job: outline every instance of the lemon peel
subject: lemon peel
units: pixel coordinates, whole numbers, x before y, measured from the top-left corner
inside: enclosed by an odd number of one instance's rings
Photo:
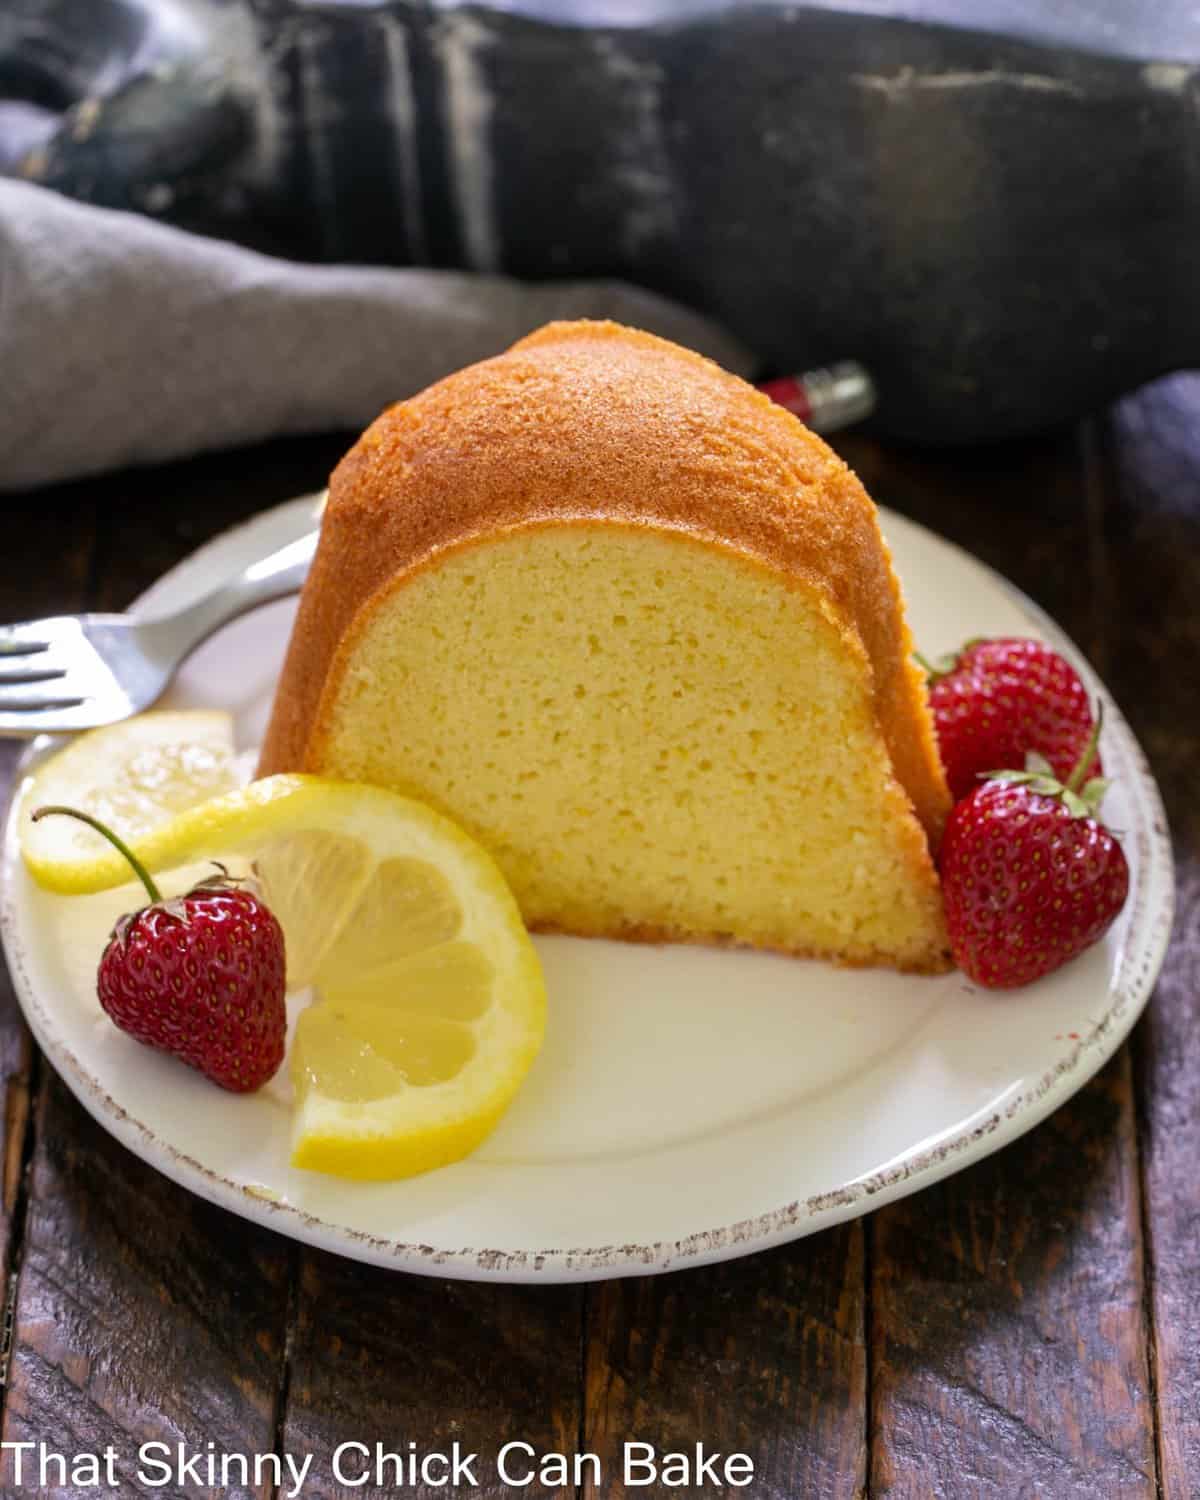
[[[364,1180],[401,1177],[447,1164],[471,1152],[497,1124],[526,1076],[542,1044],[547,1003],[540,965],[512,894],[493,860],[469,835],[441,813],[389,790],[303,775],[278,775],[229,790],[179,811],[165,779],[170,809],[156,816],[149,796],[128,842],[145,868],[155,873],[206,859],[249,859],[286,936],[290,987],[316,986],[316,1000],[299,1015],[289,1063],[295,1091],[291,1162],[298,1167]],[[128,865],[102,841],[46,844],[38,834],[61,819],[32,823],[30,813],[51,796],[84,805],[103,795],[103,781],[122,777],[122,731],[135,751],[153,743],[166,765],[168,734],[204,727],[177,717],[172,724],[113,726],[99,743],[83,737],[40,768],[26,788],[19,825],[22,853],[33,877],[51,891],[90,894],[128,883]]]

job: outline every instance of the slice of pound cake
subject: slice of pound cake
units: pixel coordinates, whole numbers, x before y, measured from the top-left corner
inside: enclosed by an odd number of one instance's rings
[[[451,814],[493,852],[534,929],[645,940],[730,943],[925,972],[948,966],[940,894],[931,854],[950,804],[896,581],[873,505],[847,466],[794,417],[712,363],[657,338],[608,323],[550,324],[500,356],[457,373],[380,416],[335,470],[318,553],[302,597],[262,756],[260,772],[306,771],[398,788]]]

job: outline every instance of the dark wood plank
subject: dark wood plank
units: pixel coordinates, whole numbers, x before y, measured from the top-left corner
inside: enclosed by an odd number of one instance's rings
[[[860,477],[873,498],[950,539],[1004,574],[1055,616],[1095,664],[1102,669],[1102,613],[1096,588],[1095,562],[1088,545],[1089,512],[1079,435],[1074,431],[1059,431],[998,447],[945,452],[898,447],[852,431],[833,437],[832,443]]]
[[[99,1453],[111,1446],[121,1481],[117,1493],[140,1493],[138,1448],[144,1442],[183,1443],[189,1456],[208,1452],[273,1454],[286,1339],[290,1252],[285,1243],[203,1203],[142,1165],[92,1122],[48,1072],[39,1095],[28,1200],[14,1310],[3,1432],[5,1442],[44,1442],[59,1452]],[[22,614],[85,607],[120,607],[204,537],[277,497],[281,470],[288,485],[319,485],[325,464],[303,463],[302,444],[287,457],[274,448],[62,487],[7,504],[6,527],[19,515],[24,565],[15,567]],[[268,1494],[270,1483],[227,1486],[181,1483],[178,1493]],[[86,517],[94,543],[86,565],[77,560],[77,532]],[[41,553],[60,558],[70,589],[56,588],[54,570],[36,565]],[[14,1478],[11,1453],[3,1474]]]
[[[56,613],[77,611],[84,607],[94,567],[97,542],[97,507],[94,494],[84,487],[64,487],[54,490],[0,497],[0,515],[3,519],[4,539],[0,549],[0,621],[9,623]]]
[[[52,1074],[41,1094],[23,1257],[17,1292],[3,1441],[44,1443],[56,1453],[101,1453],[112,1447],[120,1495],[159,1493],[266,1498],[271,1484],[244,1484],[236,1467],[227,1488],[199,1469],[199,1482],[153,1490],[136,1482],[140,1466],[150,1479],[166,1477],[138,1454],[142,1443],[168,1444],[148,1455],[175,1464],[177,1443],[194,1453],[272,1454],[275,1448],[277,1399],[283,1364],[288,1255],[282,1242],[187,1193],[140,1162],[92,1122]],[[13,1484],[12,1453],[3,1469],[5,1483]]]
[[[1155,1383],[1159,1408],[1162,1493],[1170,1500],[1196,1495],[1200,1480],[1200,1192],[1197,1187],[1200,1136],[1197,1084],[1200,1072],[1200,681],[1200,378],[1181,375],[1121,403],[1106,439],[1116,458],[1116,482],[1106,493],[1105,536],[1112,557],[1114,626],[1110,682],[1149,756],[1162,791],[1173,837],[1178,881],[1178,901],[1173,940],[1148,1017],[1137,1032],[1135,1053],[1141,1125]]]
[[[579,1427],[581,1291],[564,1289],[550,1292],[419,1280],[369,1269],[318,1254],[299,1252],[287,1376],[287,1411],[279,1415],[281,1452],[313,1456],[306,1495],[384,1493],[374,1486],[339,1491],[333,1480],[333,1455],[339,1444],[359,1440],[403,1451],[410,1438],[426,1452],[447,1448],[455,1441],[480,1453],[478,1477],[492,1476],[480,1493],[505,1494],[495,1480],[494,1453],[506,1437],[519,1437],[545,1450],[573,1452]],[[101,607],[121,608],[144,583],[209,536],[271,503],[320,486],[346,444],[337,436],[274,445],[121,478],[120,525],[105,531],[96,592]],[[137,572],[123,560],[128,536],[137,543]],[[418,1486],[417,1495],[441,1493]]]
[[[19,1254],[24,1214],[23,1196],[33,1089],[35,1085],[36,1059],[32,1040],[18,1006],[12,981],[5,962],[0,957],[0,1088],[3,1092],[3,1142],[0,1160],[0,1286],[6,1290]],[[0,743],[0,806],[6,800],[21,747],[13,743]]]
[[[859,1494],[867,1480],[865,1438],[861,1227],[734,1266],[665,1280],[600,1287],[592,1293],[585,1435],[611,1459],[631,1432],[668,1447],[735,1437],[754,1458],[763,1494]],[[970,1316],[969,1297],[978,1276],[968,1261],[944,1257],[945,1281],[936,1287],[948,1318],[938,1325],[907,1314],[892,1292],[911,1283],[933,1290],[921,1277],[920,1248],[936,1224],[950,1236],[963,1213],[1010,1221],[1018,1242],[1035,1244],[1025,1264],[1047,1316],[1047,1335],[1068,1350],[1071,1313],[1057,1308],[1065,1283],[1049,1275],[1061,1253],[1054,1221],[1039,1227],[1034,1206],[1021,1204],[1029,1159],[1011,1153],[1000,1165],[888,1211],[873,1251],[874,1462],[870,1480],[901,1495],[963,1494],[963,1473],[985,1474],[992,1447],[1014,1495],[1037,1468],[1027,1452],[1025,1469],[1010,1463],[995,1422],[957,1424],[958,1409],[947,1403],[915,1449],[904,1438],[904,1414],[954,1386],[975,1342],[987,1346],[995,1330]],[[1102,613],[1094,606],[1100,559],[1087,550],[1089,516],[1076,435],[1057,433],[1003,450],[949,455],[892,449],[858,434],[837,443],[877,498],[958,541],[1012,578],[1064,621],[1095,660],[1103,651]],[[1089,1432],[1108,1421],[1114,1444],[1142,1486],[1153,1467],[1149,1408],[1139,1406],[1146,1379],[1144,1332],[1138,1312],[1141,1267],[1132,1094],[1127,1059],[1038,1138],[1058,1166],[1085,1151],[1105,1201],[1135,1206],[1095,1243],[1077,1227],[1077,1259],[1067,1259],[1066,1290],[1084,1292],[1099,1256],[1109,1265],[1109,1284],[1122,1287],[1116,1336],[1125,1359],[1116,1382],[1094,1360],[1075,1373],[1080,1420]],[[998,1345],[994,1368],[1045,1347],[1040,1334],[1013,1314]],[[1029,1392],[1009,1392],[1015,1428]],[[955,1467],[937,1462],[938,1446],[955,1449]],[[1108,1221],[1080,1213],[1078,1223],[1093,1231]],[[942,1357],[939,1339],[948,1323],[957,1331]],[[1009,1280],[1003,1290],[1015,1302],[1021,1291]]]
[[[334,434],[267,443],[229,452],[200,456],[187,462],[158,466],[61,487],[61,492],[91,491],[99,514],[98,540],[93,609],[124,609],[132,596],[217,533],[277,503],[323,488],[334,465],[350,442],[348,437]]]
[[[308,1494],[332,1493],[333,1451],[347,1440],[398,1444],[396,1412],[406,1412],[403,1435],[429,1449],[460,1441],[488,1459],[506,1435],[519,1435],[543,1448],[572,1452],[579,1427],[581,1291],[540,1292],[417,1281],[294,1250],[190,1199],[143,1169],[97,1132],[56,1084],[43,1096],[26,1259],[18,1298],[7,1438],[70,1432],[81,1451],[114,1444],[121,1472],[131,1473],[138,1441],[181,1439],[192,1449],[210,1440],[221,1450],[313,1455]],[[319,486],[343,445],[323,438],[106,480],[95,492],[106,524],[90,587],[93,604],[118,609],[160,572],[212,533],[276,500]],[[82,1260],[84,1227],[90,1232],[85,1274],[64,1299],[68,1268]],[[155,1222],[149,1234],[137,1227],[141,1200]],[[238,1291],[200,1303],[206,1285]],[[302,1268],[288,1305],[288,1269]],[[190,1294],[184,1300],[170,1289],[183,1276]],[[101,1360],[106,1372],[98,1392],[94,1371]],[[290,1309],[290,1356],[284,1354]],[[119,1310],[110,1327],[105,1308]]]
[[[757,1494],[859,1495],[866,1481],[865,1355],[862,1226],[837,1231],[745,1263],[664,1279],[596,1287],[591,1298],[585,1446],[603,1452],[607,1474],[630,1434],[666,1447],[689,1447],[697,1441],[739,1446],[755,1459]],[[1060,508],[1063,526],[1076,522],[1077,470],[1071,438],[1059,435],[1004,455],[940,457],[893,450],[863,436],[844,435],[837,444],[877,498],[965,542],[985,531],[991,540],[986,560],[1011,572],[1024,549],[1010,549],[1010,498],[1014,489],[1043,492]]]
[[[746,1454],[753,1464],[754,1482],[749,1489],[721,1485],[683,1492],[789,1498],[808,1494],[827,1500],[850,1500],[863,1494],[866,1474],[866,1405],[867,1353],[864,1323],[863,1228],[858,1222],[749,1259],[669,1276],[604,1283],[590,1290],[583,1449],[600,1455],[604,1482],[586,1484],[585,1497],[666,1496],[681,1492],[662,1482],[626,1486],[623,1479],[623,1444],[652,1444],[658,1455],[682,1451],[691,1457],[701,1442],[707,1453]],[[644,1480],[650,1471],[635,1467],[630,1478]]]
[[[504,1435],[526,1436],[541,1449],[614,1451],[628,1437],[671,1447],[714,1441],[752,1453],[762,1495],[861,1493],[865,1479],[863,1233],[858,1225],[728,1267],[590,1290],[584,1425],[577,1403],[582,1292],[422,1283],[303,1253],[281,1444],[293,1454],[314,1450],[312,1494],[331,1494],[329,1458],[340,1440],[440,1447],[456,1438],[487,1455]],[[1079,1432],[1048,1435],[1062,1466],[1031,1471],[1009,1464],[997,1494],[1077,1492],[1020,1487],[1030,1472],[1073,1475],[1077,1452],[1100,1429],[1109,1441],[1104,1469],[1134,1494],[1146,1471],[1145,1364],[1135,1306],[1140,1276],[1128,1066],[1120,1062],[1078,1102],[1004,1157],[934,1191],[958,1195],[943,1209],[926,1194],[880,1230],[875,1249],[876,1434],[925,1394],[944,1396],[982,1363],[988,1399],[1019,1422],[1033,1395],[999,1388],[1006,1360],[1079,1389],[1065,1417]],[[212,1328],[200,1321],[201,1291],[236,1278],[251,1231],[152,1178],[168,1198],[147,1200],[164,1226],[199,1238],[184,1297],[156,1279],[171,1262],[157,1234],[143,1254],[134,1226],[143,1191],[122,1185],[124,1173],[144,1171],[102,1137],[101,1193],[125,1213],[91,1195],[91,1127],[53,1084],[45,1099],[29,1220],[33,1237],[18,1312],[11,1422],[89,1434],[120,1430],[126,1442],[153,1386],[133,1384],[139,1366],[163,1360],[178,1337],[188,1358],[164,1367],[163,1388],[184,1394],[167,1414],[142,1411],[154,1434],[174,1430],[235,1446],[257,1442],[281,1371],[285,1256],[271,1240],[259,1246],[246,1300],[220,1302]],[[1085,546],[1086,567],[1063,566],[1084,519],[1074,442],[1062,436],[996,454],[949,460],[890,452],[860,438],[845,446],[878,497],[954,536],[1017,579],[1067,624],[1097,660],[1105,645],[1096,581],[1105,557]],[[333,443],[316,476],[308,458],[289,471],[291,445],[234,466],[151,471],[103,490],[121,508],[92,581],[94,599],[117,608],[180,553],[263,503],[315,485],[341,446]],[[961,1467],[949,1489],[929,1485],[928,1449],[955,1438],[963,1466],[985,1454],[990,1433],[1003,1459],[1016,1441],[993,1409],[935,1411],[915,1453],[900,1452],[906,1475],[889,1479],[887,1446],[876,1444],[875,1482],[900,1494],[963,1494]],[[931,1222],[991,1226],[995,1254],[928,1253],[921,1242]],[[1108,1334],[1116,1376],[1079,1361],[1067,1308],[1083,1307]],[[98,1264],[72,1279],[71,1268],[99,1224]],[[1079,1194],[1051,1212],[1026,1179],[1048,1195],[1070,1178]],[[910,1271],[935,1303],[925,1310],[900,1294]],[[13,615],[46,608],[36,580],[27,589]],[[989,1270],[989,1296],[971,1301],[981,1263]],[[937,1329],[959,1328],[939,1364]],[[113,1331],[101,1322],[106,1299],[121,1310]],[[1036,1364],[1043,1349],[1059,1350],[1060,1364]],[[1102,1268],[1104,1297],[1084,1295]],[[138,1342],[123,1324],[149,1325]],[[1033,540],[1021,541],[1017,521],[1032,526]],[[227,1394],[247,1381],[236,1410]],[[104,1325],[107,1357],[94,1347]],[[1004,1273],[1002,1254],[1023,1269]]]
[[[1137,1145],[1131,1066],[1124,1051],[1095,1082],[1027,1138],[974,1170],[879,1212],[871,1223],[872,1422],[870,1484],[873,1497],[1153,1495],[1155,1456],[1145,1316]],[[859,436],[841,444],[880,502],[890,504],[948,536],[1002,571],[1053,614],[1104,672],[1108,669],[1111,562],[1088,478],[1099,459],[1084,435],[1057,433],[1002,449],[939,455],[887,450]]]
[[[503,1443],[521,1440],[540,1453],[575,1453],[580,1424],[581,1289],[573,1287],[550,1288],[482,1285],[403,1276],[304,1250],[290,1363],[289,1399],[282,1434],[283,1451],[314,1457],[305,1497],[410,1495],[426,1500],[451,1492],[436,1483],[443,1471],[437,1465],[413,1486],[385,1462],[381,1484],[375,1481],[376,1444],[406,1461],[410,1442],[419,1454],[450,1453],[457,1442],[463,1455],[479,1455],[459,1491],[483,1498],[519,1493],[575,1497],[575,1484],[507,1488],[497,1475],[496,1456]],[[336,1484],[335,1451],[345,1443],[367,1444],[369,1454],[347,1449],[341,1460],[347,1481],[370,1472],[371,1482],[352,1488]],[[511,1474],[519,1474],[529,1457],[513,1453]]]
[[[286,1417],[282,1437],[286,1451],[314,1453],[312,1494],[331,1494],[331,1457],[339,1442],[415,1439],[426,1449],[437,1449],[457,1437],[483,1455],[478,1472],[486,1494],[501,1494],[491,1459],[504,1436],[523,1438],[541,1451],[574,1453],[579,1446],[580,1292],[527,1290],[413,1282],[303,1253]],[[819,1476],[823,1495],[857,1494],[864,1468],[865,1350],[862,1329],[861,1233],[851,1229],[774,1257],[766,1257],[748,1280],[741,1269],[699,1273],[714,1290],[697,1304],[723,1315],[710,1342],[725,1349],[717,1376],[732,1388],[739,1372],[755,1374],[744,1405],[731,1404],[728,1430],[749,1443],[773,1493],[788,1494],[796,1477]],[[609,1474],[612,1444],[621,1440],[622,1411],[602,1400],[604,1354],[589,1375],[589,1411]],[[687,1375],[701,1358],[705,1324],[698,1319],[674,1366],[685,1375],[671,1398],[687,1403]],[[612,1288],[593,1292],[592,1346],[617,1334],[606,1326],[606,1308],[618,1307]],[[789,1375],[776,1379],[766,1351],[798,1340]],[[676,1282],[646,1281],[645,1296],[655,1299]],[[694,1441],[711,1440],[716,1428],[694,1427]],[[799,1413],[804,1435],[793,1438],[787,1429]],[[765,1433],[769,1454],[754,1438]],[[594,1446],[585,1428],[582,1449]],[[682,1415],[675,1430],[688,1430]]]
[[[89,496],[59,496],[10,498],[4,505],[5,544],[0,550],[0,622],[14,621],[82,607],[94,561],[96,538],[95,508]],[[30,1151],[32,1100],[40,1063],[21,1015],[7,966],[0,960],[0,1087],[3,1091],[3,1152],[0,1164],[0,1285],[8,1296],[10,1280],[20,1262],[25,1218],[25,1185]],[[15,742],[0,742],[0,806],[6,802],[23,746]],[[3,1355],[7,1357],[7,1327]]]
[[[1154,1449],[1142,1299],[1138,1181],[1128,1057],[1125,1050],[1079,1097],[1031,1135],[988,1162],[876,1215],[874,1222],[872,1447],[871,1496],[918,1500],[1040,1496],[1063,1500],[1155,1496]]]

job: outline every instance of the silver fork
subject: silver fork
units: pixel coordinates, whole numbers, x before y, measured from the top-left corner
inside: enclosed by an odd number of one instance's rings
[[[73,732],[123,720],[150,706],[160,696],[182,661],[204,640],[224,624],[255,607],[297,591],[306,577],[320,531],[314,529],[249,565],[208,594],[176,613],[147,620],[110,612],[56,617],[0,627],[0,737],[29,738],[40,734]]]

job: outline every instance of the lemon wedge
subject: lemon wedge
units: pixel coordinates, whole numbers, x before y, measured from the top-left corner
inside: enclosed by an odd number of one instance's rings
[[[25,792],[25,809],[55,803],[80,807],[121,833],[127,842],[137,846],[167,826],[177,814],[237,786],[243,778],[234,748],[232,717],[225,712],[163,710],[84,733],[40,766]],[[72,819],[50,818],[35,824],[23,816],[20,829],[22,853],[32,874],[44,887],[66,893],[86,893],[127,881],[130,873],[120,856],[96,833]]]
[[[540,1049],[545,1023],[545,991],[537,956],[504,878],[486,852],[452,822],[424,805],[383,789],[286,774],[256,781],[162,818],[145,814],[128,842],[148,869],[157,873],[205,859],[252,862],[266,900],[284,928],[290,989],[316,985],[316,999],[298,1017],[289,1060],[295,1095],[291,1161],[299,1167],[365,1180],[402,1177],[449,1163],[471,1152],[491,1131],[515,1095]],[[19,824],[23,855],[35,879],[53,891],[86,893],[126,883],[129,867],[92,832],[65,819],[29,820],[29,811],[53,799],[90,809],[98,799],[85,774],[84,737],[39,770],[26,790]],[[109,758],[94,769],[97,787],[124,780],[125,763]],[[42,834],[60,823],[73,837],[50,842]],[[130,821],[109,813],[123,837]],[[140,753],[145,743],[139,734],[130,743]]]

